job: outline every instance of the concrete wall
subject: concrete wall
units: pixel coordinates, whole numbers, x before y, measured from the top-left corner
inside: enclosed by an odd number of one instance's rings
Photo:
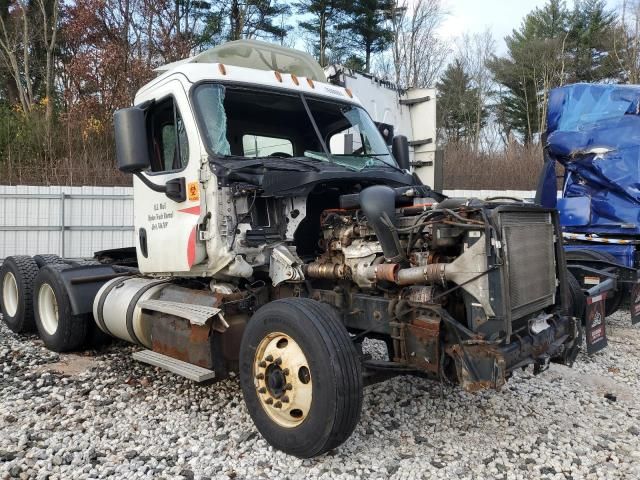
[[[71,258],[90,257],[94,251],[133,245],[133,199],[131,187],[70,187],[0,186],[0,259],[13,255],[23,254],[52,253]]]
[[[46,253],[53,253],[70,258],[90,257],[96,251],[104,249],[134,246],[133,215],[133,192],[131,187],[72,187],[0,186],[0,259],[10,255]],[[535,191],[445,190],[445,194],[454,197],[476,197],[507,196],[528,199],[535,197]]]
[[[497,197],[501,196],[506,197],[511,197],[526,200],[534,199],[536,194],[535,190],[530,191],[524,190],[444,190],[443,193],[450,197],[462,197],[460,198],[473,197],[483,199],[491,197]]]

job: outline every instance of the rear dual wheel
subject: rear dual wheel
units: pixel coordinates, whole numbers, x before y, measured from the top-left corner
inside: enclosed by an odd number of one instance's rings
[[[289,298],[268,303],[256,312],[245,329],[240,352],[240,381],[247,408],[258,430],[272,446],[289,454],[304,458],[317,456],[342,444],[352,433],[359,419],[363,398],[362,370],[359,355],[345,327],[335,313],[318,302],[302,298]]]
[[[54,351],[60,352],[76,350],[84,345],[92,320],[89,314],[75,315],[72,310],[71,303],[61,276],[60,272],[69,267],[68,265],[56,264],[49,264],[40,270],[34,282],[34,305],[35,321],[38,332],[46,347]]]
[[[35,330],[33,307],[33,284],[38,271],[38,266],[30,256],[10,256],[5,259],[0,270],[0,303],[4,322],[14,333],[26,333]]]

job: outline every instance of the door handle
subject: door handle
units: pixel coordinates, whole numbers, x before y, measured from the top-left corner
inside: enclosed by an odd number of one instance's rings
[[[185,201],[187,197],[186,192],[186,186],[184,177],[179,177],[173,179],[166,182],[165,195],[170,199],[176,202],[180,203]]]
[[[140,251],[145,258],[148,258],[148,250],[147,237],[147,233],[145,228],[140,228],[139,231],[139,239]]]

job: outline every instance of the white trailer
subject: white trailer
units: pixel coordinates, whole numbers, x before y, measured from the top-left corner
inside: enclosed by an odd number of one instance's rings
[[[339,65],[332,65],[324,70],[330,83],[349,88],[360,101],[376,123],[390,126],[393,131],[392,135],[403,135],[408,138],[410,150],[410,162],[412,169],[425,185],[431,186],[434,190],[443,191],[443,162],[442,151],[437,149],[436,134],[436,88],[413,88],[402,90],[394,84],[371,75],[355,71]]]

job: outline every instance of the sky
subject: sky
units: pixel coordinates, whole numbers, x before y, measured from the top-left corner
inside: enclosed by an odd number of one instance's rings
[[[519,26],[523,17],[536,7],[544,5],[547,0],[444,0],[443,4],[447,14],[440,31],[445,38],[453,39],[465,33],[476,33],[491,29],[499,53],[503,53],[505,48],[503,38],[511,32],[515,27]]]
[[[471,33],[483,32],[487,29],[490,29],[496,42],[497,54],[503,54],[506,50],[504,39],[513,29],[519,27],[524,16],[535,8],[543,6],[547,0],[443,0],[443,6],[448,13],[441,28],[442,35],[446,38],[453,39],[466,32]],[[613,9],[621,0],[607,0],[607,4]],[[574,2],[568,0],[567,3],[570,7]]]

